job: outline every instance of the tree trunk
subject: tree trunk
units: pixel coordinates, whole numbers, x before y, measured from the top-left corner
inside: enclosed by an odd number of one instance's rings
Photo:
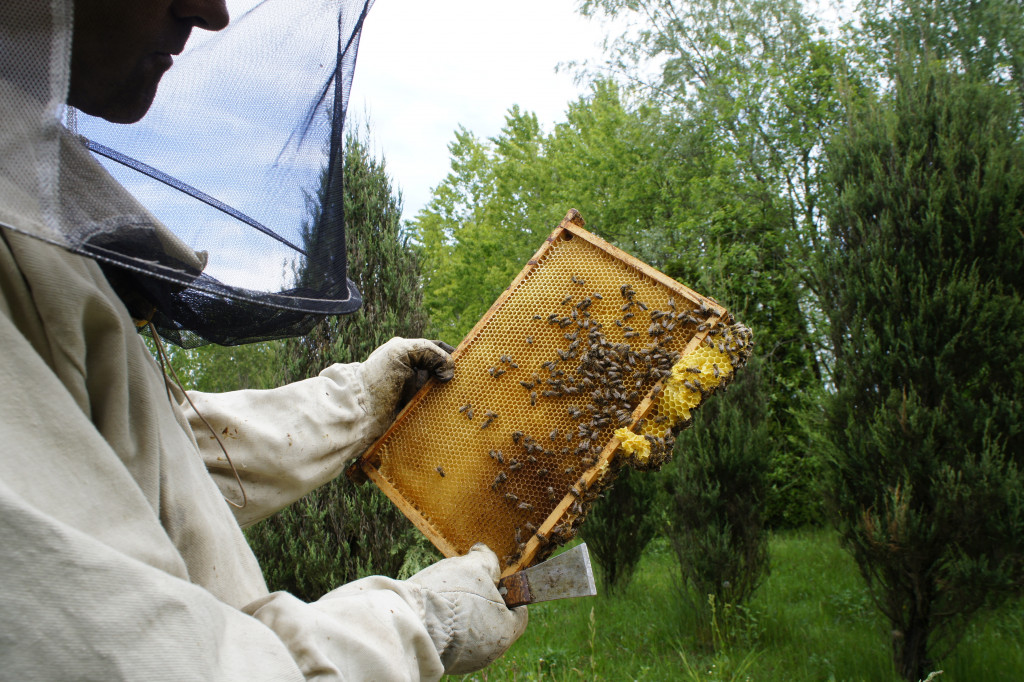
[[[909,682],[917,682],[924,679],[929,671],[930,662],[927,657],[928,636],[930,631],[930,625],[927,614],[912,614],[907,623],[907,627],[903,630],[894,630],[892,635],[894,662],[897,672]]]

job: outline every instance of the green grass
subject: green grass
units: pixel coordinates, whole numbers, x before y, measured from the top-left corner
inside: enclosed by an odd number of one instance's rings
[[[898,682],[891,665],[887,623],[875,609],[851,558],[839,548],[835,534],[827,530],[804,530],[777,534],[771,541],[772,572],[746,609],[715,608],[718,628],[732,643],[712,652],[696,638],[693,608],[677,593],[675,560],[663,542],[655,542],[642,559],[633,583],[620,595],[607,595],[539,604],[530,607],[530,624],[525,634],[500,661],[465,679],[491,682],[501,680],[653,680],[785,682],[796,680]],[[953,655],[935,667],[944,671],[936,682],[975,682],[1024,680],[1024,617],[1020,600],[977,617]]]

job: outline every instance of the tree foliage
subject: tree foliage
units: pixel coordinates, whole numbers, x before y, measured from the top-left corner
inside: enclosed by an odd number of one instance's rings
[[[769,572],[768,533],[764,521],[768,461],[764,454],[770,449],[764,397],[758,393],[765,383],[759,378],[762,362],[755,357],[739,375],[725,396],[719,396],[701,408],[700,418],[693,429],[682,433],[676,442],[674,460],[666,469],[664,484],[667,500],[666,516],[667,536],[678,559],[681,588],[697,618],[702,640],[712,642],[710,615],[706,607],[710,594],[718,605],[734,607],[746,603]]]
[[[820,268],[831,325],[835,390],[826,400],[822,442],[830,458],[832,498],[842,535],[872,590],[877,605],[892,623],[894,662],[905,679],[917,680],[957,642],[965,624],[980,607],[1024,585],[1024,408],[1019,397],[1024,381],[1024,301],[1024,272],[1020,267],[1024,230],[1024,154],[1017,101],[998,85],[950,73],[937,62],[912,61],[897,71],[893,91],[875,102],[852,107],[849,123],[829,147],[830,169],[836,195],[829,208],[829,248],[823,252]]]
[[[628,587],[645,549],[661,528],[662,516],[656,512],[657,486],[655,479],[650,475],[633,471],[627,467],[620,472],[615,482],[594,505],[580,531],[581,536],[594,556],[604,579],[604,585],[611,593],[620,593]]]
[[[332,363],[362,361],[376,347],[392,336],[421,337],[426,322],[420,303],[419,266],[400,229],[401,201],[392,187],[383,162],[372,157],[367,136],[349,135],[345,142],[344,185],[346,240],[350,274],[363,295],[364,305],[356,314],[326,319],[307,336],[284,342],[279,359],[289,382],[313,376]],[[435,555],[421,535],[391,502],[372,485],[356,486],[343,475],[250,529],[246,534],[263,567],[270,588],[288,590],[301,598],[314,599],[341,584],[368,574],[382,574],[394,577],[409,575]],[[304,235],[306,244],[318,237],[318,223],[310,221]]]

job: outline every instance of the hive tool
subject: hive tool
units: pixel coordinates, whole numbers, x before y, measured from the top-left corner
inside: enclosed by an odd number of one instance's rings
[[[507,606],[512,607],[533,603],[573,597],[593,596],[597,593],[588,550],[584,542],[577,546],[539,564],[507,576],[499,581],[499,590]]]

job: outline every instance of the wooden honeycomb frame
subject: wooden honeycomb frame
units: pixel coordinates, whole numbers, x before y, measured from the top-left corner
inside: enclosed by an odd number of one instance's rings
[[[587,441],[565,439],[567,433],[583,433],[589,389],[565,395],[566,385],[545,389],[561,366],[561,380],[575,372],[570,336],[587,337],[582,320],[600,325],[600,333],[609,343],[651,347],[682,356],[696,349],[726,310],[583,229],[582,216],[573,208],[457,348],[455,378],[444,384],[431,381],[411,400],[388,431],[359,459],[349,474],[357,480],[371,479],[446,557],[464,554],[475,542],[484,542],[501,557],[502,575],[512,574],[540,559],[568,537],[564,529],[581,521],[580,497],[605,485],[619,442],[612,432],[623,425],[635,429],[652,410],[652,397],[660,388],[661,380],[644,380],[628,422],[605,424],[587,454],[577,452]],[[671,310],[699,311],[705,324],[682,323],[667,336],[651,337],[643,333],[657,312]],[[636,295],[628,299],[620,288],[626,283]],[[581,410],[584,418],[571,418],[569,408]],[[554,312],[559,321],[548,322]]]

